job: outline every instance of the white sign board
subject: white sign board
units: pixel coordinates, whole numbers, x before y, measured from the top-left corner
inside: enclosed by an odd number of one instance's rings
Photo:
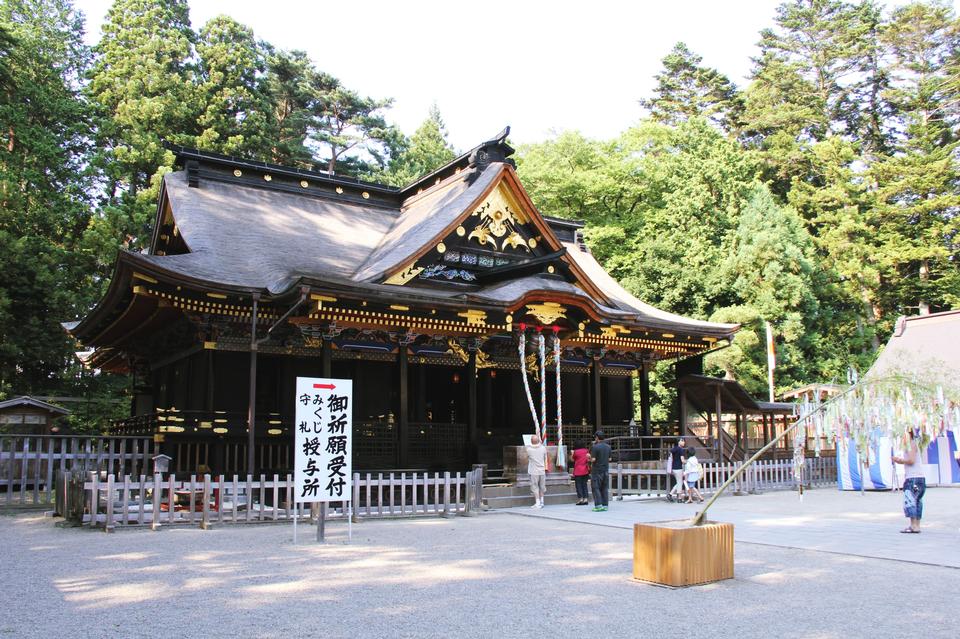
[[[295,491],[294,498],[296,502],[345,502],[351,500],[352,457],[352,380],[298,377],[296,388],[295,431]]]

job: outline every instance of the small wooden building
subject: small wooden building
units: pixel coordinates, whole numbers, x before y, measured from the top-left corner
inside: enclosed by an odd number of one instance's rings
[[[204,468],[226,473],[290,469],[295,378],[303,375],[354,379],[355,468],[456,468],[479,462],[499,465],[503,446],[519,444],[519,434],[534,430],[520,369],[547,379],[547,418],[555,438],[558,388],[551,356],[544,372],[538,369],[538,341],[544,334],[548,356],[555,336],[561,341],[562,418],[567,439],[589,435],[599,426],[615,434],[636,417],[643,432],[650,431],[648,370],[656,360],[696,357],[731,340],[738,326],[694,320],[658,310],[633,297],[601,268],[582,240],[582,223],[545,216],[536,209],[517,178],[505,132],[403,189],[179,148],[175,150],[181,169],[164,177],[153,235],[147,253],[120,252],[108,293],[85,319],[67,330],[93,351],[87,365],[134,375],[135,415],[114,425],[113,434],[151,434],[164,443],[178,470]],[[635,383],[642,398],[641,415],[633,415]],[[517,347],[522,330],[528,346],[522,356]]]
[[[47,402],[27,396],[23,396],[0,402],[0,433],[13,433],[27,435],[39,435],[64,434],[67,429],[60,423],[61,418],[70,414],[69,410]]]

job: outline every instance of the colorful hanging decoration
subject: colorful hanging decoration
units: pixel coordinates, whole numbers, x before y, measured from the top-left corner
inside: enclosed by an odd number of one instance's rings
[[[849,438],[854,444],[859,461],[866,467],[879,456],[881,437],[893,439],[895,448],[906,448],[908,431],[912,431],[921,451],[925,451],[929,444],[948,430],[952,430],[956,436],[960,435],[960,391],[944,389],[943,385],[927,383],[917,377],[903,374],[860,381],[852,371],[847,377],[852,385],[846,392],[823,403],[818,398],[804,401],[799,408],[800,421],[806,422],[795,431],[795,449],[801,454],[808,435],[814,437],[814,452],[819,457],[822,439],[828,439],[841,448]]]

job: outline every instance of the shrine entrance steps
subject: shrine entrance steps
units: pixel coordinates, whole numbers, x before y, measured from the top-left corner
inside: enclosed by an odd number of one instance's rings
[[[530,487],[529,475],[522,474],[517,477],[515,482],[495,484],[484,484],[483,489],[483,501],[490,509],[497,509],[530,506],[534,503]],[[546,493],[544,497],[544,505],[571,504],[577,501],[575,486],[568,472],[552,472],[547,474],[546,481]]]

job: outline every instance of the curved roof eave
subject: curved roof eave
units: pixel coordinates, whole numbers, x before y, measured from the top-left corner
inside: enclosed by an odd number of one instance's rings
[[[742,325],[710,322],[691,318],[661,310],[640,300],[626,290],[611,276],[603,268],[591,254],[570,243],[563,243],[568,248],[567,255],[580,266],[590,280],[624,310],[635,313],[641,322],[648,322],[674,328],[680,327],[684,330],[731,338]]]

